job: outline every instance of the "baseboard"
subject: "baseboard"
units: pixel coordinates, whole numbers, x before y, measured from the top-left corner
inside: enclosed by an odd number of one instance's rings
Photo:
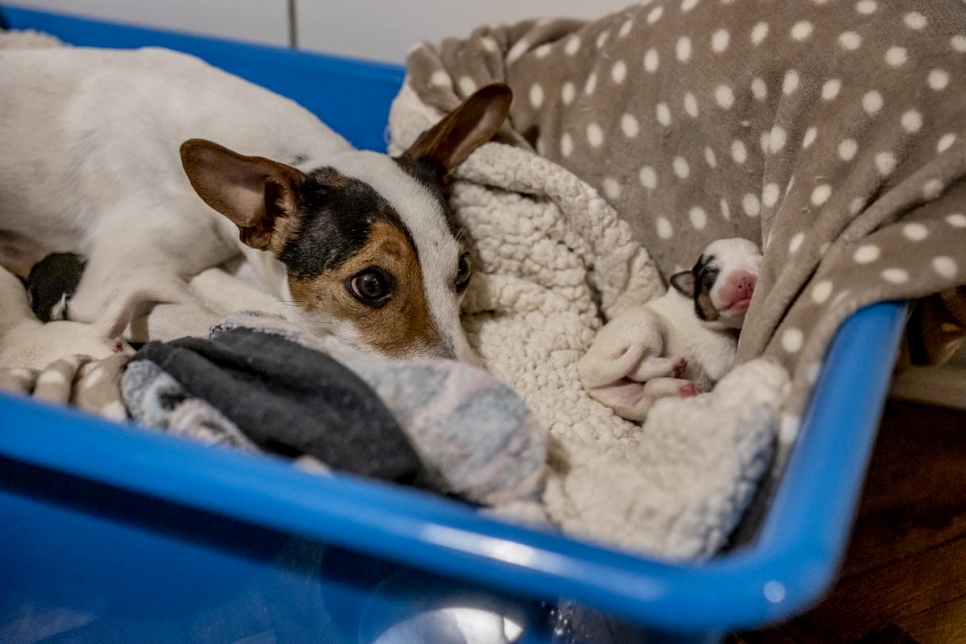
[[[966,366],[958,364],[948,364],[940,367],[916,367],[908,369],[894,379],[890,393],[890,397],[906,400],[966,410]]]

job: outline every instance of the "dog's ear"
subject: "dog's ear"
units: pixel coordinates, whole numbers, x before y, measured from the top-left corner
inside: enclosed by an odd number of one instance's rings
[[[279,251],[278,246],[285,236],[275,234],[283,220],[294,221],[296,213],[296,198],[299,187],[305,179],[305,175],[293,167],[261,157],[244,156],[210,141],[192,138],[182,144],[180,150],[183,167],[195,191],[210,207],[222,214],[238,226],[241,240],[247,245],[257,249]]]
[[[688,297],[693,297],[695,290],[695,277],[692,271],[682,271],[671,276],[669,282],[672,287],[679,292]]]
[[[497,133],[508,116],[513,93],[506,84],[494,83],[479,89],[433,127],[420,135],[414,144],[401,155],[401,159],[416,163],[430,164],[442,179],[447,177],[477,148],[488,141]]]

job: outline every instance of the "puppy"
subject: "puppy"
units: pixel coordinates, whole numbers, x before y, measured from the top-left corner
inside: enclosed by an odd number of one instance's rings
[[[0,51],[3,96],[0,111],[0,232],[31,237],[52,251],[78,253],[88,259],[83,276],[70,302],[71,319],[99,323],[111,301],[125,302],[145,292],[157,302],[136,341],[202,334],[220,318],[186,285],[191,278],[242,253],[262,288],[278,300],[297,303],[303,324],[309,332],[334,334],[353,346],[395,358],[432,357],[474,359],[459,322],[459,303],[471,277],[467,250],[456,234],[443,192],[448,176],[468,155],[496,133],[507,116],[512,95],[506,85],[485,86],[427,132],[399,158],[357,150],[297,104],[183,54],[157,49],[130,51],[69,48]]]
[[[4,303],[0,310],[0,367],[39,369],[45,368],[51,363],[66,356],[80,354],[96,359],[102,359],[118,353],[134,353],[128,344],[119,339],[120,332],[129,322],[134,303],[113,303],[97,325],[67,321],[53,321],[45,324],[38,320],[31,309],[27,294],[19,278],[0,267],[0,300]]]
[[[689,397],[710,389],[732,366],[737,345],[737,334],[743,323],[760,271],[762,256],[756,245],[746,239],[728,239],[714,242],[708,246],[691,270],[672,275],[667,294],[644,305],[630,309],[617,316],[601,329],[589,350],[578,363],[579,376],[589,394],[624,418],[637,421],[644,420],[650,407],[657,399],[667,396]]]
[[[37,318],[44,323],[54,320],[65,320],[69,318],[68,311],[69,300],[76,290],[82,276],[85,263],[84,259],[73,253],[53,253],[46,256],[31,269],[25,281],[30,306]]]

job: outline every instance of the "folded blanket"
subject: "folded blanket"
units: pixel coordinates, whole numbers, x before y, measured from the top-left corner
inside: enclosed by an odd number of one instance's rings
[[[244,329],[233,329],[212,339],[186,338],[165,343],[149,342],[132,358],[132,362],[152,361],[185,389],[185,395],[206,401],[230,420],[249,439],[263,450],[290,456],[311,455],[337,470],[414,486],[430,488],[429,476],[412,446],[390,412],[366,384],[345,367],[329,357],[282,338]]]
[[[506,386],[481,371],[464,364],[440,360],[401,362],[357,351],[332,338],[307,335],[293,323],[275,316],[248,312],[236,314],[212,330],[211,340],[189,338],[169,343],[148,343],[131,363],[122,379],[123,396],[133,418],[142,425],[157,427],[166,432],[249,451],[264,449],[290,454],[309,454],[335,469],[402,482],[425,479],[440,491],[486,505],[497,506],[536,498],[542,488],[545,453],[545,433],[521,399]],[[414,475],[425,467],[425,477]]]
[[[770,410],[743,437],[772,432],[781,412],[781,445],[790,445],[831,337],[845,316],[872,302],[947,292],[966,281],[966,134],[962,117],[966,88],[957,74],[966,60],[966,6],[955,0],[884,3],[654,1],[594,21],[546,20],[478,29],[468,38],[418,46],[409,55],[407,82],[391,114],[392,147],[402,150],[418,131],[480,86],[496,81],[509,83],[516,97],[503,139],[516,147],[486,145],[458,171],[453,202],[476,244],[484,276],[468,300],[469,325],[490,369],[513,383],[537,409],[572,458],[577,436],[606,453],[605,444],[629,438],[655,462],[679,464],[675,484],[683,488],[711,482],[699,466],[708,447],[696,439],[693,459],[655,443],[661,414],[652,415],[639,434],[592,407],[576,416],[561,413],[581,400],[570,365],[595,327],[594,316],[614,317],[630,298],[650,297],[627,284],[629,244],[642,243],[664,276],[683,268],[712,240],[740,236],[765,245],[763,273],[741,337],[738,359],[750,366],[763,359],[780,366],[756,384]],[[710,529],[702,546],[675,550],[677,556],[701,556],[723,544],[731,519],[713,525],[691,499],[671,492],[662,511],[678,523]],[[722,453],[735,466],[706,490],[730,489],[755,482],[740,472],[741,459]],[[565,344],[563,304],[567,300],[585,326]],[[622,510],[601,487],[597,515],[613,511],[617,527]],[[571,199],[558,188],[578,181],[556,163],[590,184],[581,196]],[[628,485],[648,489],[649,472],[628,467]],[[639,530],[659,536],[669,523],[661,518],[640,522]],[[588,515],[584,526],[602,537],[607,533]],[[734,512],[740,513],[747,496],[733,494]],[[560,271],[567,279],[548,280],[543,271]]]
[[[125,403],[131,417],[141,426],[209,445],[216,445],[253,453],[260,452],[259,447],[250,439],[227,417],[206,401],[190,395],[181,384],[151,360],[139,360],[130,363],[125,370],[121,389]]]

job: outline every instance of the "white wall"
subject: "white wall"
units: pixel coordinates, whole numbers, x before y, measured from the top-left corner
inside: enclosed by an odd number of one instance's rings
[[[13,0],[3,5],[56,12],[144,26],[282,46],[287,46],[289,41],[288,32],[287,0]]]
[[[438,41],[447,36],[465,36],[479,24],[496,24],[543,16],[599,17],[630,4],[628,0],[296,0],[296,37],[300,48],[363,58],[402,63],[410,46],[423,40]],[[283,46],[289,43],[288,0],[12,0],[5,5],[52,11],[134,24]]]
[[[301,48],[394,62],[403,62],[407,51],[415,43],[427,40],[437,42],[448,36],[466,37],[477,25],[511,23],[530,18],[559,16],[595,18],[632,4],[632,0],[449,0],[347,0],[343,2],[300,0],[297,5],[298,41]]]

